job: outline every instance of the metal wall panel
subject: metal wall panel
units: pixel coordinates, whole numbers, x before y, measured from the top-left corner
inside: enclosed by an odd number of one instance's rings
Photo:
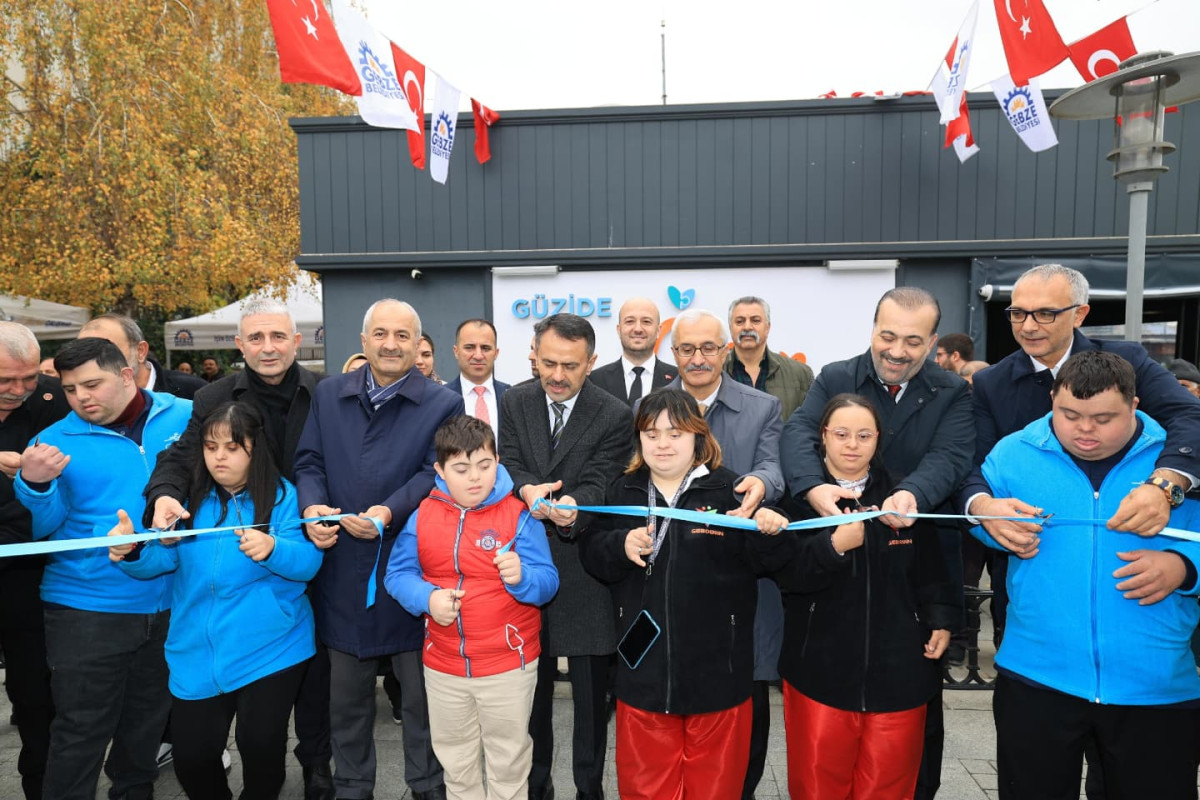
[[[491,132],[493,159],[482,167],[474,160],[471,116],[463,114],[447,186],[410,166],[405,132],[369,128],[354,118],[292,120],[299,139],[302,265],[361,263],[367,253],[443,263],[442,254],[492,253],[492,261],[538,260],[540,251],[601,263],[605,252],[650,248],[805,248],[814,255],[847,251],[886,254],[914,249],[940,256],[953,241],[972,241],[970,256],[1012,251],[1013,242],[1080,239],[1115,251],[1127,229],[1127,200],[1103,156],[1111,146],[1111,122],[1055,122],[1061,145],[1038,155],[1029,152],[1011,131],[991,95],[971,95],[971,118],[981,152],[964,166],[945,148],[936,110],[928,97],[509,112]],[[1151,237],[1200,235],[1200,105],[1168,116],[1167,136],[1181,151],[1166,158],[1171,170],[1158,184],[1151,203]]]

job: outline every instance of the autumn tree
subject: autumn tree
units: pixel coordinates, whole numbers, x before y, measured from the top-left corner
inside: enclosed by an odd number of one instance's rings
[[[328,89],[282,84],[264,0],[0,0],[0,40],[4,49],[6,95],[0,127],[0,291],[133,314],[207,310],[258,288],[284,281],[299,247],[296,139],[287,124],[287,117],[346,114],[345,99]]]

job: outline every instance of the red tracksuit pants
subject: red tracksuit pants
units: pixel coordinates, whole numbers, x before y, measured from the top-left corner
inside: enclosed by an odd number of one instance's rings
[[[923,750],[926,705],[909,710],[883,713],[845,711],[822,704],[801,693],[784,680],[783,686],[789,790],[791,800],[911,800],[914,794]]]
[[[752,716],[752,702],[748,699],[734,708],[702,714],[682,715],[643,711],[617,702],[616,761],[619,796],[624,800],[740,800],[748,763]]]

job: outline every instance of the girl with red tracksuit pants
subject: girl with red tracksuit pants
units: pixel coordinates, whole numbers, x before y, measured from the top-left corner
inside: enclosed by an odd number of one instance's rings
[[[609,505],[665,506],[711,513],[711,521],[696,523],[649,516],[650,527],[637,518],[599,515],[584,523],[580,556],[586,570],[610,586],[621,644],[618,650],[616,764],[620,798],[734,800],[740,798],[749,758],[754,626],[758,577],[782,566],[790,534],[779,534],[788,521],[780,513],[764,508],[756,512],[757,532],[722,526],[723,515],[741,505],[733,490],[740,477],[720,465],[720,451],[693,398],[681,391],[664,389],[643,398],[633,421],[640,437],[630,469],[611,484],[606,498]]]
[[[789,793],[792,800],[902,800],[914,796],[923,747],[926,704],[937,690],[941,677],[938,663],[958,618],[957,593],[947,574],[936,530],[925,521],[894,530],[881,518],[798,534],[796,557],[775,577],[784,595],[784,638],[779,669],[783,682]],[[828,481],[859,492],[857,499],[842,502],[845,511],[880,507],[896,486],[875,459],[880,430],[878,415],[868,399],[842,393],[829,400],[819,428]],[[818,516],[804,503],[798,516]]]
[[[426,635],[423,657],[433,749],[444,770],[447,797],[459,800],[482,800],[486,796],[480,755],[486,760],[486,795],[491,800],[526,798],[533,746],[528,731],[540,651],[540,606],[551,599],[558,590],[558,573],[552,562],[544,528],[513,495],[513,481],[497,461],[494,433],[488,424],[464,415],[447,421],[435,434],[437,480],[435,489],[410,517],[391,553],[384,583],[390,594],[411,613],[425,615]]]

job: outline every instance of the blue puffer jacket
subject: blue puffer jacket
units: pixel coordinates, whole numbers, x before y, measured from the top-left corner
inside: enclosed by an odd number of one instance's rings
[[[42,493],[31,488],[19,473],[13,485],[18,499],[32,514],[34,539],[76,539],[103,536],[118,522],[117,509],[124,509],[133,520],[142,518],[145,501],[140,492],[153,471],[158,454],[176,441],[188,425],[193,403],[166,394],[149,392],[150,406],[140,444],[107,428],[87,422],[73,412],[37,436],[42,443],[54,445],[71,458],[61,475]],[[52,554],[48,559],[40,595],[47,602],[87,611],[140,614],[155,613],[169,607],[172,580],[168,575],[153,581],[136,581],[121,572],[109,559],[106,547]]]
[[[1050,688],[1094,702],[1123,705],[1170,704],[1200,698],[1200,682],[1188,643],[1200,617],[1196,600],[1177,591],[1157,604],[1143,606],[1122,596],[1111,573],[1125,565],[1116,553],[1144,549],[1178,551],[1200,568],[1200,544],[1160,535],[1147,538],[1106,529],[1105,525],[1129,491],[1152,473],[1166,437],[1162,426],[1138,411],[1145,429],[1122,461],[1107,474],[1098,493],[1052,433],[1049,414],[1001,440],[985,460],[982,471],[995,497],[1016,497],[1064,519],[1095,519],[1095,524],[1049,523],[1043,530],[1038,554],[1030,559],[1010,558],[1007,583],[1010,598],[1004,639],[996,660],[998,666]],[[1189,500],[1171,514],[1170,527],[1200,531],[1200,505]],[[988,546],[1003,550],[980,526],[971,532]],[[1193,586],[1186,594],[1198,594],[1200,586]]]
[[[137,560],[120,562],[121,570],[140,579],[175,572],[172,616],[165,649],[170,673],[170,692],[182,700],[202,699],[236,690],[260,678],[305,661],[315,653],[314,617],[304,587],[321,566],[322,554],[301,532],[298,524],[299,512],[294,486],[284,482],[271,517],[271,531],[276,541],[274,550],[266,560],[257,563],[239,550],[240,538],[235,531],[188,536],[167,547],[155,542],[145,547]],[[253,523],[254,508],[247,493],[227,496],[227,514],[219,525],[220,502],[216,491],[210,493],[192,517],[195,529]]]

